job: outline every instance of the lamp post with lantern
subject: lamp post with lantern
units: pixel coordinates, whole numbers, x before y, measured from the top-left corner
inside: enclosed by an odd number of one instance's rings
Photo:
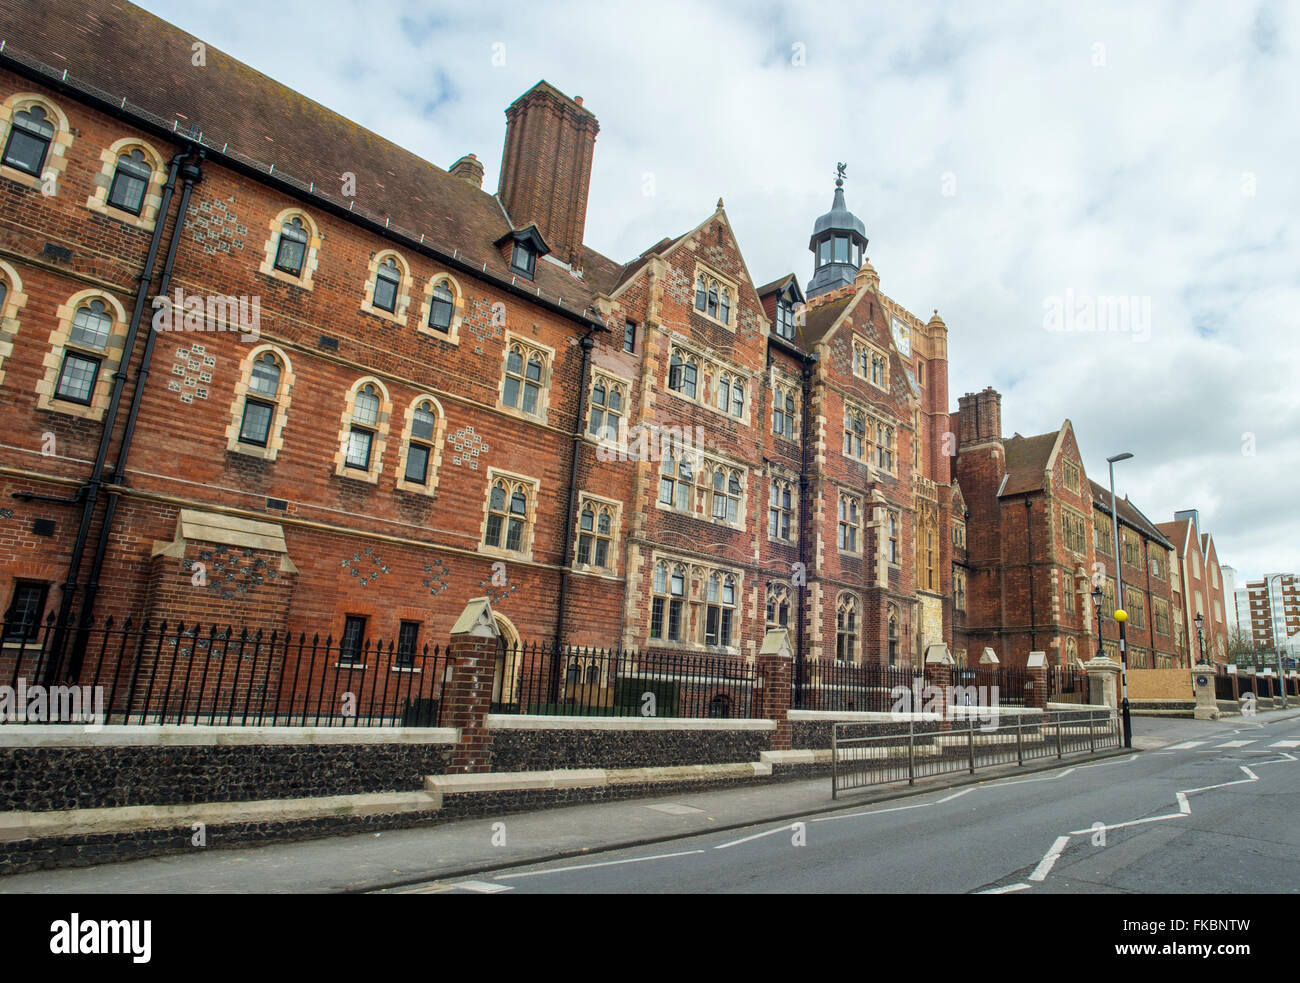
[[[1125,748],[1132,748],[1130,706],[1127,690],[1127,656],[1125,627],[1127,614],[1123,607],[1124,601],[1124,588],[1119,543],[1119,519],[1116,506],[1116,499],[1114,483],[1114,463],[1133,458],[1133,453],[1126,452],[1106,458],[1109,466],[1111,501],[1111,514],[1117,586],[1116,607],[1114,618],[1119,627],[1119,648],[1121,659],[1122,713]]]

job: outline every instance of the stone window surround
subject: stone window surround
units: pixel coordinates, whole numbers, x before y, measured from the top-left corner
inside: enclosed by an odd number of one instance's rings
[[[7,144],[14,115],[39,105],[56,127],[48,148],[41,175],[33,175],[13,167],[0,164],[0,175],[28,188],[46,193],[46,187],[53,187],[49,197],[57,197],[59,188],[68,163],[67,151],[73,143],[73,137],[68,117],[58,105],[43,95],[32,92],[19,92],[10,96],[0,107],[0,152]],[[52,181],[47,186],[47,180],[52,177]]]
[[[621,515],[622,503],[615,499],[606,498],[589,492],[580,491],[574,521],[574,532],[572,569],[578,572],[609,575],[616,574],[619,563],[619,545],[621,533]],[[601,507],[609,507],[612,511],[609,552],[606,566],[578,563],[578,537],[582,535],[581,518],[584,506],[589,503],[596,506],[596,513],[598,518]]]
[[[86,207],[90,210],[146,232],[153,232],[161,203],[162,193],[167,175],[167,165],[161,153],[146,141],[132,136],[116,141],[99,154],[104,165],[93,180],[94,191],[87,200]],[[118,165],[118,158],[139,149],[151,169],[150,179],[143,198],[140,214],[137,215],[109,204],[108,197]]]
[[[890,389],[890,364],[888,352],[862,335],[855,332],[852,336],[851,345],[851,371],[853,376],[866,382],[882,392],[888,393]],[[865,375],[859,371],[859,360],[858,355],[860,350],[866,350],[868,354],[875,354],[882,357],[884,364],[884,381],[882,385],[871,380],[869,370]]]
[[[842,662],[848,665],[856,665],[861,664],[861,655],[863,640],[863,607],[858,594],[852,591],[839,591],[836,596],[835,612],[836,616],[836,662]],[[840,613],[842,608],[846,607],[847,602],[847,609],[854,614],[854,626],[852,630],[852,649],[847,660],[839,660]]]
[[[314,220],[301,208],[291,207],[268,220],[269,239],[264,243],[264,256],[258,272],[280,281],[309,291],[313,289],[313,277],[318,265],[320,247],[324,238]],[[282,227],[295,217],[300,219],[309,238],[300,275],[295,276],[274,267]]]
[[[426,282],[423,293],[420,318],[417,328],[418,332],[451,345],[459,345],[459,331],[463,322],[466,305],[466,295],[456,278],[449,273],[441,272],[433,275]],[[449,286],[453,295],[453,308],[451,322],[446,333],[436,330],[429,325],[432,309],[434,288],[439,284],[445,282]]]
[[[782,472],[774,472],[767,474],[768,498],[765,504],[766,512],[764,518],[765,530],[767,541],[791,546],[798,542],[799,524],[799,512],[798,477]],[[790,489],[790,538],[786,539],[771,535],[770,514],[773,507],[770,496],[772,487],[778,487],[778,504],[774,507],[783,512],[780,505],[780,493],[782,485],[788,485]]]
[[[496,409],[511,416],[528,421],[546,423],[548,418],[550,388],[555,356],[555,349],[551,347],[512,331],[506,331],[503,349]],[[524,358],[525,374],[528,360],[526,352],[533,351],[542,356],[542,370],[539,388],[537,411],[533,415],[522,410],[522,386],[521,388],[520,407],[513,407],[505,404],[504,398],[508,361],[511,350],[517,344],[525,353]]]
[[[27,302],[28,295],[23,292],[21,279],[15,269],[9,264],[0,259],[0,278],[7,288],[5,294],[3,304],[0,304],[0,385],[4,380],[4,362],[12,354],[14,342],[20,328],[19,314]]]
[[[103,290],[92,288],[77,292],[56,310],[57,322],[49,336],[49,350],[44,358],[45,374],[36,383],[37,408],[94,421],[102,420],[109,401],[113,377],[120,364],[127,326],[126,310],[115,296]],[[83,405],[54,397],[76,312],[94,300],[103,301],[113,321],[104,351],[96,353],[101,360],[90,405]]]
[[[226,429],[227,451],[271,461],[276,460],[279,450],[284,446],[283,430],[287,420],[294,380],[294,375],[289,357],[281,348],[268,344],[253,347],[240,363],[238,380],[234,388],[230,423]],[[269,350],[280,363],[281,374],[275,403],[276,407],[266,447],[262,447],[241,442],[239,436],[242,424],[245,399],[248,394],[254,364]]]
[[[509,560],[532,561],[538,504],[542,485],[540,479],[496,468],[487,468],[487,484],[483,500],[483,509],[476,549],[479,553]],[[526,487],[525,526],[519,552],[488,544],[485,540],[490,510],[491,489],[499,479],[509,484],[521,483]],[[503,527],[502,541],[505,541],[506,531]],[[509,505],[509,495],[507,495],[507,509]]]
[[[587,418],[582,421],[582,431],[583,439],[590,443],[615,448],[619,447],[621,442],[626,442],[631,413],[631,396],[633,388],[633,381],[610,370],[593,364],[587,386]],[[601,436],[593,435],[590,431],[590,416],[593,405],[592,401],[597,378],[602,376],[606,384],[607,400],[611,385],[617,386],[623,390],[623,401],[620,415],[619,434],[617,439],[613,441]]]
[[[866,518],[865,505],[862,496],[837,488],[837,509],[836,513],[837,531],[837,550],[841,555],[856,556],[864,556],[864,544],[866,528]],[[848,520],[840,520],[840,503],[847,498],[857,504],[857,523],[850,523],[856,531],[855,540],[856,549],[846,549],[839,545],[840,540],[839,531],[840,524]]]
[[[662,390],[664,394],[710,411],[731,421],[749,426],[753,404],[753,373],[719,358],[714,354],[705,354],[705,350],[687,341],[673,331],[670,335],[669,352]],[[691,397],[670,387],[671,357],[675,349],[684,359],[687,355],[695,360],[697,368],[696,397]],[[734,381],[739,379],[745,389],[745,403],[743,415],[738,417],[717,408],[717,386],[719,377],[725,373]]]
[[[647,643],[655,647],[697,652],[739,654],[741,649],[741,627],[744,591],[744,576],[742,570],[720,565],[708,564],[655,549],[650,556],[650,607],[647,611],[647,634],[655,595],[653,587],[655,570],[660,562],[667,565],[670,577],[674,567],[684,567],[686,578],[682,627],[683,641],[675,641],[667,638],[649,639]],[[702,638],[706,629],[704,609],[708,606],[707,587],[709,577],[714,574],[734,579],[735,597],[731,644],[726,646],[707,645],[696,638]],[[695,629],[691,624],[691,617],[695,617]],[[665,612],[665,629],[667,616]]]
[[[746,522],[750,471],[745,465],[730,462],[723,458],[699,453],[690,456],[693,471],[691,509],[687,511],[678,510],[675,503],[670,506],[659,499],[658,481],[655,486],[655,506],[658,510],[691,517],[710,524],[723,526],[730,529],[744,530]],[[717,468],[739,471],[741,490],[736,522],[732,523],[712,516],[712,498],[713,494],[712,475]],[[663,474],[661,461],[656,471],[656,478]],[[672,451],[676,461],[679,448],[674,447]]]
[[[442,405],[436,397],[426,391],[413,398],[405,409],[395,487],[401,491],[436,497],[444,444],[447,421]],[[419,440],[423,444],[429,444],[430,452],[425,484],[421,485],[406,478],[407,459],[412,436],[415,411],[422,402],[431,402],[435,416],[434,432],[431,441]]]
[[[782,433],[777,433],[773,426],[773,434],[787,440],[799,441],[801,436],[802,410],[802,392],[801,385],[784,374],[777,371],[774,365],[770,381],[770,387],[773,393],[773,413],[776,408],[776,400],[782,398],[784,394],[783,390],[787,390],[794,397],[793,432],[792,438]],[[781,412],[785,412],[783,404]]]
[[[335,464],[334,475],[377,485],[382,470],[382,460],[386,445],[393,406],[387,387],[375,376],[362,376],[350,387],[345,398],[338,444],[334,459]],[[346,457],[357,396],[366,384],[372,384],[377,390],[380,403],[371,446],[369,468],[364,471],[346,465]]]
[[[397,325],[405,327],[411,299],[412,276],[409,263],[398,251],[391,249],[384,249],[376,252],[369,261],[366,281],[360,308],[362,313],[370,314]],[[373,298],[377,283],[379,267],[387,265],[389,259],[393,259],[400,274],[400,279],[395,300],[394,311],[390,312],[374,305]]]
[[[733,278],[721,273],[714,267],[697,259],[690,282],[690,311],[694,314],[734,332],[739,314],[739,303],[740,291],[739,284]],[[725,322],[695,307],[695,297],[698,281],[702,275],[706,281],[714,280],[719,290],[719,310],[721,307],[722,289],[729,291],[729,321]]]

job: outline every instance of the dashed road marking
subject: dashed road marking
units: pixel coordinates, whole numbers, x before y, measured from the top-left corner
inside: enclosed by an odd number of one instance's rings
[[[1005,894],[1029,889],[1033,886],[1022,882],[993,889],[978,892],[976,893],[993,895],[1000,894]]]
[[[660,860],[696,854],[705,853],[702,849],[667,854],[577,865],[551,869],[507,874],[496,875],[495,880],[502,880],[536,876],[603,867]]]
[[[1203,746],[1207,742],[1203,741],[1186,741],[1181,743],[1169,746],[1166,750],[1188,750]]]
[[[713,849],[724,849],[781,832],[786,831],[793,830],[797,824],[786,824],[786,825],[722,844],[714,846]]]
[[[1070,836],[1059,836],[1033,872],[1029,877],[1029,881],[1043,881],[1049,873],[1068,843]]]
[[[1295,748],[1300,747],[1300,740],[1283,740],[1269,745],[1273,748]]]
[[[1248,740],[1236,740],[1230,741],[1217,745],[1216,748],[1240,748],[1255,743],[1255,740],[1252,739]]]
[[[513,890],[513,886],[471,880],[452,883],[447,886],[456,889],[462,889],[476,893],[493,894]]]

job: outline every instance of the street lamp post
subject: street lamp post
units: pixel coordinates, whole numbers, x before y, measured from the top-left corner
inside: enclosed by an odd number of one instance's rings
[[[1273,594],[1270,585],[1275,578],[1281,584],[1281,574],[1276,574],[1266,578],[1266,591],[1269,601],[1271,618],[1270,631],[1273,639],[1279,677],[1281,682],[1282,703],[1284,710],[1287,706],[1286,692],[1287,682],[1283,671],[1282,656],[1282,644],[1286,639],[1286,625],[1284,604],[1285,599],[1280,590],[1277,608],[1281,610],[1281,621],[1283,628],[1283,639],[1279,641],[1276,626],[1278,622],[1278,616],[1274,612]]]
[[[1130,706],[1127,690],[1127,657],[1125,628],[1127,616],[1124,606],[1124,592],[1119,545],[1119,526],[1114,481],[1114,463],[1133,458],[1133,453],[1126,452],[1107,458],[1109,466],[1114,555],[1116,571],[1117,589],[1115,618],[1119,629],[1119,649],[1121,657],[1122,715],[1125,748],[1132,748]]]
[[[1198,638],[1200,657],[1200,664],[1206,664],[1204,649],[1203,627],[1204,621],[1203,615],[1199,611],[1194,620],[1195,625],[1198,633]]]

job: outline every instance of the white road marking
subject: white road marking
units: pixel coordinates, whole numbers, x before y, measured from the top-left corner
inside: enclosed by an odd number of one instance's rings
[[[793,830],[796,824],[786,824],[786,825],[770,830],[752,835],[722,844],[714,846],[713,849],[725,849],[784,831]]]
[[[841,819],[861,817],[928,807],[936,803],[926,802],[916,804],[845,814],[841,814],[816,818],[811,818],[810,822],[823,822]]]
[[[1185,792],[1179,791],[1176,795],[1180,807],[1180,811],[1184,814],[1190,814],[1190,805]]]
[[[495,875],[495,880],[502,880],[551,874],[602,867],[667,859],[695,854],[705,853],[703,849],[697,849],[669,854],[577,865],[554,869],[507,874]]]
[[[1199,747],[1205,744],[1205,741],[1186,741],[1181,743],[1169,746],[1166,750],[1187,750]]]
[[[1238,748],[1243,747],[1256,742],[1252,739],[1248,740],[1235,740],[1226,742],[1215,747],[1217,748]]]
[[[645,806],[649,810],[655,811],[670,815],[685,815],[703,812],[705,810],[695,807],[673,803],[659,803]]]
[[[1031,889],[1033,885],[1023,883],[1019,883],[976,893],[993,895],[1010,893],[1024,890]]]
[[[950,795],[938,800],[935,804],[942,804],[965,795],[975,790],[973,788],[967,788],[958,791]]]
[[[1270,745],[1273,748],[1293,748],[1300,747],[1300,740],[1283,740]]]
[[[450,888],[462,889],[477,893],[492,894],[513,890],[513,886],[476,881],[469,881],[457,882],[448,884]]]
[[[1070,836],[1060,836],[1055,841],[1052,846],[1029,877],[1029,881],[1043,881],[1051,870],[1069,841]]]

